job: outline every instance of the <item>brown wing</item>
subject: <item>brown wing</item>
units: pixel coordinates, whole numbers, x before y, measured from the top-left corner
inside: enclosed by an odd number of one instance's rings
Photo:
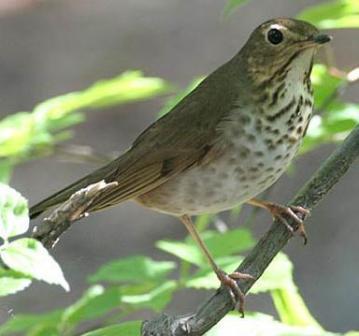
[[[64,201],[73,193],[89,184],[105,179],[106,182],[117,181],[118,185],[108,192],[101,195],[93,202],[89,211],[99,210],[138,196],[155,188],[177,174],[218,154],[221,146],[216,140],[218,123],[227,115],[235,98],[231,85],[231,77],[225,69],[230,65],[227,63],[209,76],[191,93],[187,96],[166,115],[154,123],[140,135],[129,150],[116,160],[107,165],[45,200],[31,209],[32,218],[36,216],[48,207]]]

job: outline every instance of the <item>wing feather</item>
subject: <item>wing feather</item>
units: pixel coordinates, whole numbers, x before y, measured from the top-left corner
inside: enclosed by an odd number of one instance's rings
[[[63,202],[73,193],[89,184],[97,182],[103,179],[107,182],[117,181],[118,185],[109,191],[98,196],[91,205],[90,211],[96,211],[136,197],[153,189],[164,183],[171,178],[194,165],[204,164],[212,159],[216,155],[221,152],[221,146],[218,142],[218,133],[221,120],[225,120],[233,102],[237,97],[236,92],[233,87],[233,77],[234,71],[227,68],[234,66],[229,62],[209,76],[193,91],[180,102],[166,115],[155,122],[138,137],[131,148],[127,152],[110,164],[96,171],[31,208],[32,217],[36,216],[51,206]]]

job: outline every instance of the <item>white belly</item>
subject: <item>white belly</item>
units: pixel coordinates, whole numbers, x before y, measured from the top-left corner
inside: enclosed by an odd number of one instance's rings
[[[227,148],[220,158],[204,165],[198,165],[175,177],[154,190],[140,197],[139,201],[148,207],[153,208],[160,212],[176,215],[195,215],[205,213],[215,213],[229,209],[254,197],[266,189],[276,181],[287,168],[296,153],[300,143],[311,112],[311,107],[303,106],[302,112],[295,121],[295,125],[288,133],[288,126],[280,125],[289,121],[290,115],[285,118],[276,125],[261,119],[261,131],[258,131],[258,118],[250,116],[243,126],[243,118],[239,117],[238,123],[234,122],[226,129],[224,135],[227,139]],[[268,134],[268,131],[267,125],[271,125],[271,130]],[[278,133],[277,129],[285,130]]]
[[[229,209],[254,197],[274,183],[286,169],[296,153],[309,122],[312,109],[312,97],[309,86],[305,84],[302,70],[305,65],[309,70],[311,57],[303,57],[292,66],[287,76],[287,85],[285,91],[276,97],[274,104],[273,93],[279,90],[280,82],[268,94],[269,99],[264,103],[251,104],[257,108],[249,111],[239,103],[238,108],[233,110],[227,120],[218,125],[225,144],[225,149],[221,157],[206,164],[195,166],[169,180],[159,187],[139,197],[138,201],[145,205],[158,211],[174,215],[212,213]]]

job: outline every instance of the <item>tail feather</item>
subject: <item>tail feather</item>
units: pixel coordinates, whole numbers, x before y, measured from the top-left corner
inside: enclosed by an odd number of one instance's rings
[[[81,189],[89,185],[100,181],[107,178],[112,171],[113,173],[113,168],[116,167],[116,160],[105,166],[77,181],[54,194],[36,204],[30,208],[30,219],[34,219],[40,215],[45,211],[50,208],[67,200],[72,194]]]
[[[88,176],[82,179],[61,190],[36,204],[30,208],[30,219],[33,219],[37,217],[45,211],[50,208],[67,200],[72,194],[91,183],[88,182]]]

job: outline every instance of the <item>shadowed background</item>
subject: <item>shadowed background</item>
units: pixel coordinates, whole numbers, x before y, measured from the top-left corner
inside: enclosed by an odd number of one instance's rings
[[[53,96],[85,88],[99,79],[112,77],[128,69],[140,69],[150,76],[162,77],[179,87],[185,87],[195,76],[208,74],[238,51],[254,27],[263,21],[276,16],[294,16],[302,9],[317,1],[253,0],[225,20],[221,16],[225,1],[197,0],[193,1],[169,0],[74,0],[40,1],[0,1],[0,116],[31,109],[35,104]],[[342,331],[359,328],[359,321],[357,312],[359,279],[358,275],[359,257],[357,239],[359,232],[357,213],[359,189],[358,165],[354,165],[350,171],[314,212],[308,221],[309,245],[304,248],[299,239],[292,240],[286,250],[295,265],[295,278],[308,305],[314,315],[327,330]],[[170,257],[154,249],[154,242],[162,238],[181,238],[187,233],[178,220],[152,212],[128,202],[78,222],[63,237],[52,253],[60,263],[72,288],[71,293],[64,293],[60,288],[36,283],[23,292],[0,300],[0,323],[19,312],[41,312],[71,304],[86,287],[85,277],[103,263],[117,257],[139,254],[165,259]],[[76,127],[72,143],[92,146],[97,152],[106,153],[125,150],[140,132],[154,119],[166,98],[158,98],[151,101],[88,113],[87,122]],[[22,193],[32,204],[94,169],[95,165],[64,162],[48,157],[17,166],[11,185]],[[271,199],[283,202],[291,198],[294,193],[331,152],[334,147],[326,146],[303,157],[297,162],[294,175],[290,178],[283,176],[273,190]],[[354,30],[333,31],[333,46],[339,67],[348,68],[355,66],[359,49]],[[193,310],[201,299],[209,293],[187,290],[176,297],[168,309],[170,313],[185,313]],[[269,296],[248,296],[247,309],[274,313]],[[271,219],[262,211],[253,227],[258,236],[268,228]],[[243,218],[229,222],[230,227],[240,225]],[[350,88],[346,94],[353,99],[356,88]],[[151,315],[145,313],[140,317],[147,318]]]

